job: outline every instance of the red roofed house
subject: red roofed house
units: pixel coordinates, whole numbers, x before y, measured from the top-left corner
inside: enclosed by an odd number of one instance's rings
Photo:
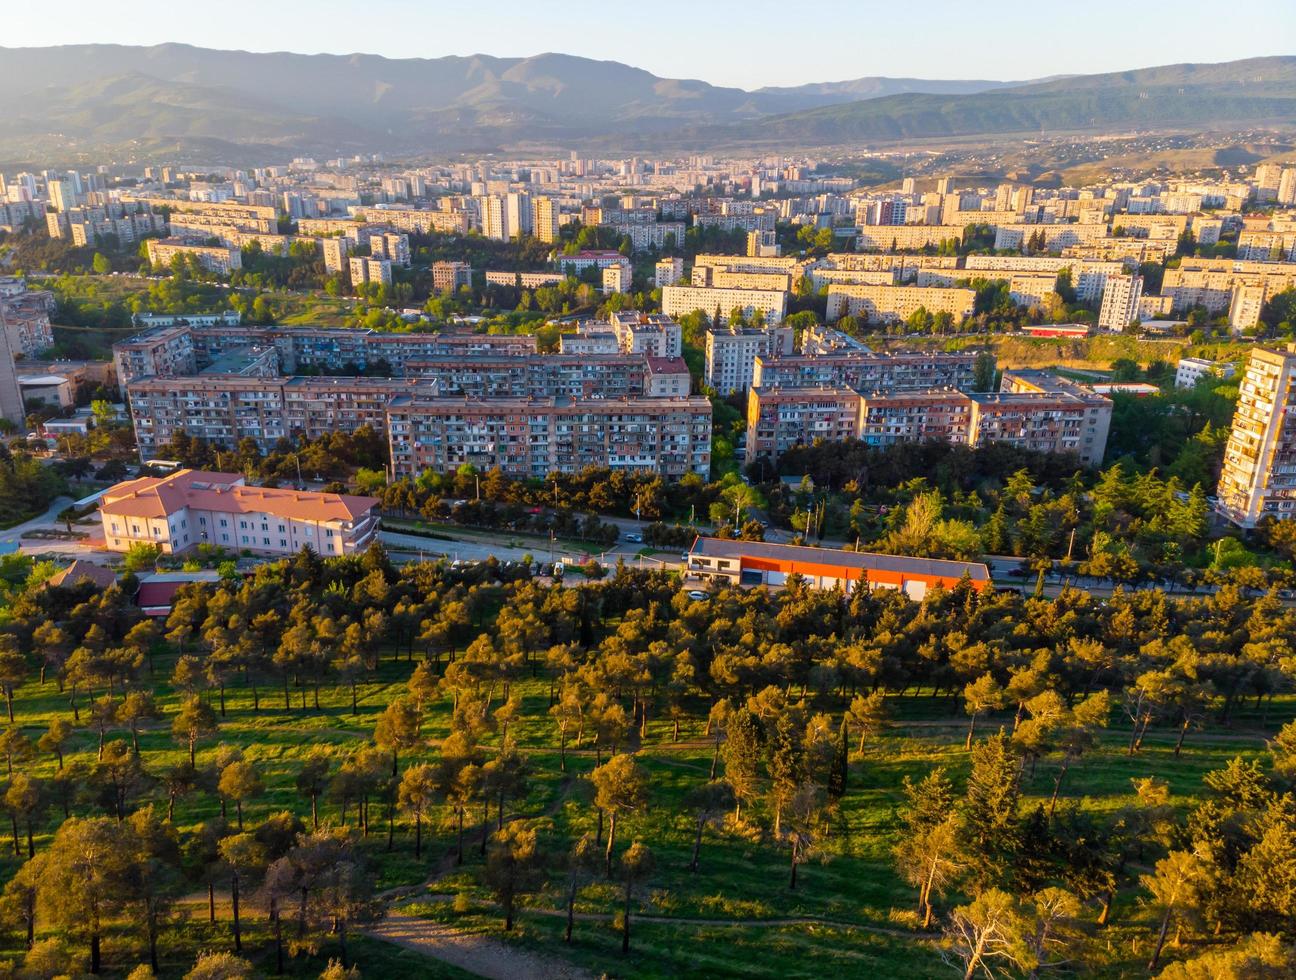
[[[363,550],[378,532],[378,498],[247,486],[240,475],[182,469],[162,478],[143,478],[118,484],[104,493],[99,506],[107,548],[124,553],[137,542],[158,545],[164,554],[179,554],[205,542],[234,551],[246,550],[262,554],[289,555],[308,545],[322,556],[337,556]]]

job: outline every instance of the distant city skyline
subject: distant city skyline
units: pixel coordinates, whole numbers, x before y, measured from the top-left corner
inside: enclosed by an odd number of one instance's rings
[[[1115,0],[1094,0],[1080,7],[993,0],[972,6],[952,0],[931,0],[919,8],[867,0],[822,0],[807,14],[782,2],[703,3],[662,0],[649,6],[570,0],[556,17],[551,7],[528,2],[492,2],[446,7],[409,0],[312,0],[278,0],[271,4],[232,0],[216,10],[145,0],[121,6],[121,17],[110,16],[114,5],[86,0],[65,0],[57,17],[9,18],[2,43],[8,47],[101,43],[148,45],[173,42],[216,48],[339,54],[363,53],[395,58],[485,55],[520,58],[549,51],[630,64],[664,77],[689,78],[746,89],[838,81],[873,75],[944,79],[1022,80],[1060,74],[1090,74],[1185,62],[1217,62],[1290,53],[1296,33],[1296,7],[1287,0],[1252,0],[1246,10],[1251,23],[1265,25],[1264,31],[1216,32],[1202,30],[1202,24],[1219,15],[1219,5],[1198,0],[1131,5]],[[1157,30],[1139,33],[1138,27],[1154,22]],[[1098,36],[1107,43],[1079,43]]]

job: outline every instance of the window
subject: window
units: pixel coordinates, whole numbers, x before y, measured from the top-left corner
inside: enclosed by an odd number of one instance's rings
[[[248,538],[245,534],[243,537],[242,535],[242,543],[246,545],[247,543],[248,545]]]
[[[225,519],[220,519],[220,526],[223,528],[228,526],[228,521]]]

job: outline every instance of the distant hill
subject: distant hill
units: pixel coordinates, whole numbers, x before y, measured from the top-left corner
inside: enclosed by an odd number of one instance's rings
[[[1180,128],[1296,123],[1296,57],[1274,57],[1205,65],[1184,64],[1106,74],[1070,77],[963,95],[901,94],[790,113],[741,127],[746,138],[816,143],[1045,131]]]
[[[927,136],[1114,127],[1199,126],[1296,119],[1296,58],[1273,58],[1214,65],[1187,65],[1025,83],[876,77],[750,92],[686,79],[668,79],[619,63],[549,53],[526,58],[458,57],[424,59],[222,51],[172,43],[151,47],[100,45],[0,49],[0,144],[9,160],[30,149],[58,146],[127,148],[134,155],[186,149],[229,158],[241,146],[252,152],[332,154],[369,150],[396,154],[505,148],[531,143],[631,142],[643,146],[740,140],[814,144]]]

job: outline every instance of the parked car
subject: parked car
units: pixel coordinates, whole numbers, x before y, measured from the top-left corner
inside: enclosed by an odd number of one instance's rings
[[[636,532],[631,532],[626,534],[625,535],[625,541],[632,543],[643,543],[643,535]]]
[[[706,601],[709,597],[709,593],[699,590],[694,589],[687,592],[688,597],[692,600],[697,601]]]

